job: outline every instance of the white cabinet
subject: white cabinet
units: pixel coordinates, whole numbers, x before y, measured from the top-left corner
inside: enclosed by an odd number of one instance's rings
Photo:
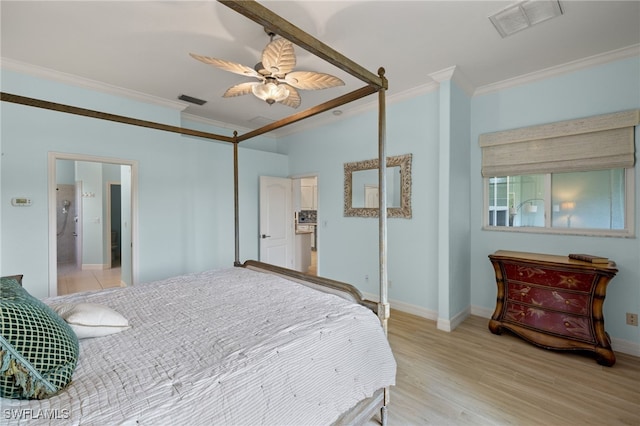
[[[317,182],[316,178],[302,178],[301,181],[300,191],[301,199],[300,197],[301,210],[317,210]]]

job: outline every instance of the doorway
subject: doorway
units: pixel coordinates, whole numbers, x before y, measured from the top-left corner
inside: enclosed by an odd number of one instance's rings
[[[296,236],[303,239],[304,243],[296,245],[297,256],[301,258],[308,258],[308,265],[303,272],[313,275],[318,275],[318,256],[319,252],[318,235],[318,179],[317,175],[306,175],[293,178],[293,199]],[[310,236],[304,237],[305,232]]]
[[[259,255],[260,261],[284,267],[313,275],[319,275],[319,244],[317,226],[318,196],[317,198],[318,179],[316,175],[301,177],[287,178],[260,176],[259,206],[260,204]]]
[[[67,294],[81,291],[96,290],[133,284],[136,278],[136,253],[133,247],[137,219],[137,161],[57,153],[49,153],[49,212],[50,234],[49,257],[49,295]]]

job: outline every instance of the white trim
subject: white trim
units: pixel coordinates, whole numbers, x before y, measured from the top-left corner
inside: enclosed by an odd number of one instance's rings
[[[619,352],[638,357],[640,357],[640,343],[633,342],[618,338],[612,337],[611,340],[611,345],[615,352]]]
[[[468,307],[462,311],[457,314],[449,320],[442,318],[437,318],[437,328],[444,331],[449,332],[453,331],[456,328],[470,316],[471,309]]]
[[[453,76],[456,70],[456,66],[452,66],[439,71],[438,71],[428,74],[428,76],[440,84],[445,81],[449,81],[449,80],[453,79]]]
[[[581,59],[519,76],[479,87],[474,91],[473,96],[483,95],[515,87],[553,77],[616,61],[640,55],[640,43],[627,47]]]
[[[48,152],[48,204],[49,240],[49,297],[57,296],[57,244],[56,203],[56,160],[66,160],[96,162],[114,164],[127,165],[131,167],[131,233],[132,249],[131,254],[132,258],[131,273],[132,286],[138,282],[139,265],[138,230],[138,207],[139,203],[138,196],[138,161],[125,159],[87,155],[56,152]],[[95,265],[83,264],[82,268],[89,267],[89,269],[104,269],[101,264],[99,268],[92,268]]]
[[[278,137],[283,137],[328,124],[332,123],[370,111],[378,109],[378,99],[373,100],[364,100],[356,101],[350,105],[348,109],[343,110],[343,114],[338,117],[326,113],[315,116],[312,120],[305,120],[294,125],[284,127],[270,133],[272,133]],[[391,95],[386,95],[386,103],[389,105],[417,97],[421,95],[433,92],[439,89],[439,83],[433,81],[408,90]]]
[[[489,319],[493,315],[494,309],[486,308],[479,306],[475,305],[471,305],[470,310],[471,315],[479,316],[480,317]]]
[[[631,46],[577,60],[563,64],[475,88],[466,81],[454,78],[455,82],[471,97],[482,95],[531,83],[537,81],[624,59],[640,55],[640,43]],[[387,95],[387,104],[397,103],[436,91],[440,88],[439,82],[433,81],[398,93]],[[286,136],[336,121],[335,116],[322,115],[305,125],[289,126],[275,132],[280,137]],[[363,103],[356,103],[356,107],[345,110],[340,119],[350,117],[377,108],[377,100]]]
[[[104,270],[109,269],[109,265],[103,264],[82,264],[82,270]]]
[[[595,66],[640,55],[640,44],[634,45],[549,68],[475,88],[465,78],[454,78],[455,82],[471,97],[487,94]],[[182,111],[188,107],[188,103],[166,99],[130,90],[69,74],[21,62],[13,59],[0,57],[0,67],[6,69],[24,73],[38,77],[60,82],[152,104],[163,106]],[[282,137],[337,121],[336,116],[325,114],[300,124],[279,129],[265,136]],[[387,104],[397,103],[429,93],[436,91],[440,86],[438,82],[432,81],[398,93],[387,96]],[[346,109],[340,119],[344,119],[377,108],[377,101],[372,101],[352,104],[352,108]],[[247,131],[231,124],[183,113],[185,119],[211,125],[222,128]],[[437,76],[445,70],[432,74]]]
[[[637,343],[618,338],[612,337],[611,340],[611,344],[614,352],[618,352],[640,357],[640,343]],[[471,315],[473,315],[488,319],[492,317],[494,310],[478,306],[471,306]]]
[[[395,300],[390,300],[389,303],[393,309],[418,316],[429,320],[436,321],[436,325],[437,329],[450,332],[458,326],[471,315],[477,316],[483,318],[490,319],[493,314],[494,309],[487,308],[475,305],[471,305],[455,316],[450,320],[446,320],[438,317],[436,311],[431,310],[411,304]],[[612,337],[612,346],[614,351],[640,357],[640,343],[638,343],[618,338]],[[379,298],[377,294],[362,292],[364,298],[372,301],[377,302]]]
[[[445,81],[453,81],[460,88],[470,97],[472,97],[474,93],[475,89],[471,83],[468,80],[461,72],[457,66],[452,66],[436,72],[429,74],[429,78],[430,77],[440,84]]]
[[[391,308],[407,313],[422,317],[433,321],[437,321],[437,312],[426,308],[404,302],[399,301],[391,299],[389,301]],[[366,292],[362,292],[365,299],[370,300],[377,303],[379,302],[379,294],[370,293]]]
[[[631,46],[577,60],[564,64],[493,83],[475,88],[467,82],[455,80],[470,97],[487,94],[595,66],[640,55],[640,43]],[[38,77],[99,91],[105,93],[122,96],[144,102],[164,106],[182,111],[188,107],[188,103],[161,98],[76,76],[29,64],[8,58],[0,57],[0,68],[21,72]],[[398,93],[387,95],[386,99],[388,104],[396,103],[438,90],[439,84],[435,80]],[[288,126],[271,133],[280,137],[286,136],[336,121],[336,116],[325,114],[317,116],[314,120],[305,121],[306,125],[300,125]],[[346,109],[340,119],[356,115],[377,108],[377,100],[359,103],[352,103],[352,108]],[[237,126],[199,117],[198,121],[208,124],[231,129]],[[184,114],[186,119],[195,120],[193,114]]]
[[[8,58],[0,57],[0,68],[27,74],[32,76],[75,86],[99,92],[122,97],[150,104],[152,104],[181,111],[188,107],[188,103],[180,101],[167,99],[120,87],[78,76],[42,67],[37,66]]]

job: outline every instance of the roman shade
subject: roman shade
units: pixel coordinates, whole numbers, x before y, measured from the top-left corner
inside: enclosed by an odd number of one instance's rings
[[[482,176],[486,177],[596,170],[634,167],[635,159],[634,134],[636,125],[640,124],[640,110],[631,110],[615,113],[504,131],[479,135],[479,145],[482,151]]]

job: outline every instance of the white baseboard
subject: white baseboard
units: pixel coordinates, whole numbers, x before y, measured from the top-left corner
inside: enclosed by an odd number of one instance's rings
[[[404,302],[399,301],[395,300],[389,300],[392,309],[397,309],[397,310],[411,314],[435,321],[437,320],[437,312],[421,307]],[[364,298],[375,302],[379,302],[379,295],[377,294],[362,292]]]
[[[473,315],[489,319],[493,315],[494,309],[491,309],[472,305],[470,308],[471,310],[471,315]]]
[[[615,338],[611,338],[611,344],[614,352],[619,352],[638,357],[640,357],[640,344],[629,341],[623,339]]]
[[[615,338],[611,338],[611,345],[614,351],[614,352],[618,352],[640,357],[640,344],[622,339],[617,338],[613,337]],[[476,306],[471,306],[471,314],[474,315],[489,319],[493,314],[494,310]]]
[[[437,328],[444,331],[451,332],[466,319],[472,314],[469,306],[465,309],[457,314],[450,320],[439,318],[437,320]]]
[[[102,264],[82,264],[81,270],[101,270],[108,269],[108,265]]]
[[[471,315],[489,319],[493,315],[494,309],[486,308],[478,306],[471,306],[456,315],[450,320],[439,318],[437,311],[430,310],[419,306],[395,300],[389,300],[392,309],[394,309],[435,321],[438,329],[444,331],[451,332],[466,319]],[[613,337],[611,341],[614,352],[618,352],[634,356],[640,357],[640,344],[622,339]],[[371,293],[363,293],[364,298],[375,302],[379,302],[379,295]]]

